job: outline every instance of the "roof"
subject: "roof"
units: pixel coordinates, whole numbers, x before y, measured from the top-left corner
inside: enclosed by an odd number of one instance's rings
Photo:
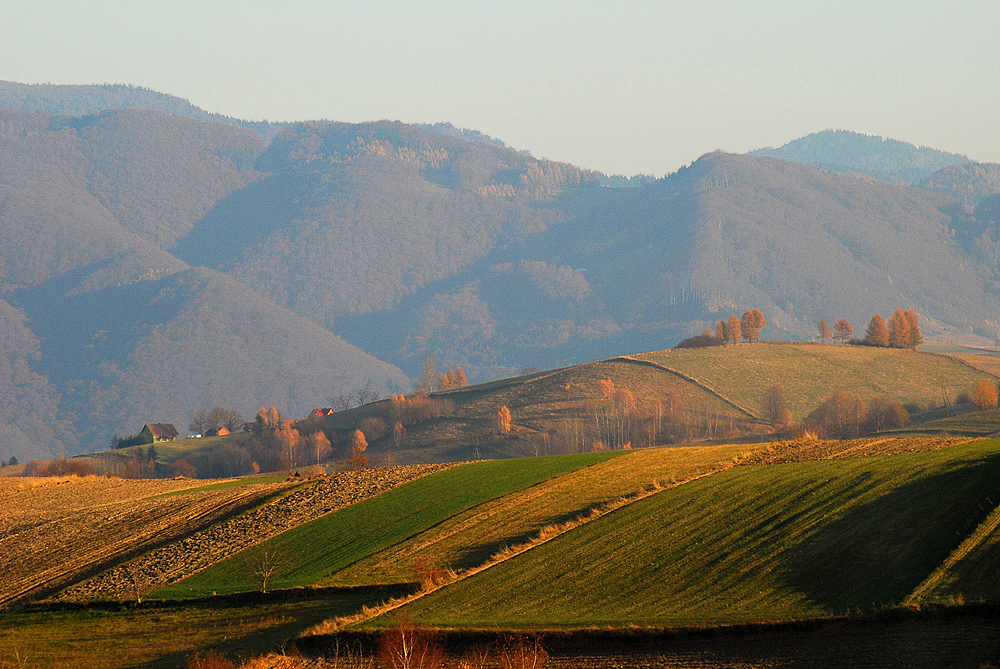
[[[167,424],[161,423],[159,424],[145,424],[143,430],[147,430],[155,437],[161,439],[173,439],[179,436],[179,434],[173,424]]]

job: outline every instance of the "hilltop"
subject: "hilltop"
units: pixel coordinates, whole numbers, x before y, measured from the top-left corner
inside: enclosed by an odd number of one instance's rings
[[[778,148],[766,148],[753,151],[749,155],[779,158],[808,165],[829,171],[848,175],[871,177],[889,182],[916,185],[937,171],[953,165],[971,162],[966,156],[914,145],[907,142],[843,130],[825,130],[790,142]]]
[[[667,347],[736,312],[759,307],[768,317],[764,340],[811,340],[819,318],[847,317],[860,330],[872,315],[910,307],[920,312],[925,338],[993,342],[1000,303],[1000,219],[993,168],[960,162],[929,175],[920,188],[846,176],[775,158],[712,153],[664,179],[617,179],[507,148],[491,138],[444,124],[308,122],[284,125],[275,133],[203,112],[175,98],[128,87],[28,87],[12,84],[0,87],[0,103],[23,107],[0,111],[0,293],[9,339],[0,353],[0,458],[94,451],[150,421],[187,425],[196,410],[223,404],[249,415],[270,404],[294,419],[366,385],[381,394],[409,390],[428,354],[446,369],[461,365],[473,383],[512,376],[527,368],[552,369]],[[956,156],[852,136],[875,164],[891,172],[906,164],[935,168]],[[178,300],[182,285],[208,291]],[[324,360],[312,374],[302,362]]]

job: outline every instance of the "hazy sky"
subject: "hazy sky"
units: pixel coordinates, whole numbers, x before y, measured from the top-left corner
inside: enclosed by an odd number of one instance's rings
[[[976,160],[1000,162],[1000,1],[921,2],[759,1],[754,2],[420,1],[199,1],[0,0],[0,78],[25,83],[130,83],[177,95],[207,110],[247,119],[360,121],[390,119],[412,122],[444,121],[485,132],[533,154],[611,173],[668,173],[714,149],[736,152],[781,144],[814,131],[831,128],[856,130],[966,154]]]

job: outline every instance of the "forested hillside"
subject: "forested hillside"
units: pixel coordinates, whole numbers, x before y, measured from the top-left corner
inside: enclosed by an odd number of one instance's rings
[[[208,115],[175,98],[128,87],[30,87],[2,84],[0,103],[51,111],[0,110],[0,292],[5,338],[0,355],[0,435],[0,456],[104,448],[113,434],[134,434],[144,422],[174,422],[183,431],[195,410],[220,403],[251,415],[264,404],[295,418],[367,383],[380,394],[408,387],[429,354],[443,370],[461,365],[472,382],[670,346],[733,313],[760,307],[768,320],[763,339],[811,339],[819,319],[848,318],[859,332],[872,314],[910,307],[920,313],[925,337],[994,336],[1000,310],[1000,207],[995,166],[970,164],[960,156],[850,133],[821,133],[778,151],[807,163],[830,160],[898,182],[923,179],[922,188],[846,176],[775,158],[712,153],[665,179],[617,179],[513,150],[481,134],[443,124],[421,127],[389,122],[357,124],[314,122],[289,125],[268,142],[262,129]]]
[[[969,162],[968,157],[924,147],[918,147],[906,142],[842,130],[826,130],[795,140],[778,148],[768,148],[752,151],[750,155],[765,157],[774,157],[804,164],[832,172],[856,176],[866,176],[894,183],[915,185],[937,170],[956,164]]]

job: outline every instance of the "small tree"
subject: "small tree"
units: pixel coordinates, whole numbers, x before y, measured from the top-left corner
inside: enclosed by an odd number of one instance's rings
[[[316,464],[317,464],[329,457],[332,452],[331,443],[323,431],[318,431],[309,435],[307,439],[309,447],[310,454],[314,455]]]
[[[833,339],[839,339],[841,343],[843,343],[853,336],[853,328],[849,321],[845,318],[839,318],[835,323],[833,327]]]
[[[910,327],[909,322],[901,309],[897,309],[890,318],[889,325],[889,345],[894,348],[910,348]]]
[[[401,446],[405,437],[406,431],[402,423],[397,421],[394,426],[392,432],[393,442],[398,450]]]
[[[267,593],[269,584],[280,569],[291,562],[291,558],[283,548],[273,541],[265,543],[253,548],[249,549],[244,557],[244,565],[249,576],[258,583],[262,593]]]
[[[362,455],[368,445],[367,441],[363,432],[356,428],[351,434],[348,440],[347,447],[348,464],[351,469],[362,469],[366,467],[368,462],[367,456]]]
[[[732,314],[727,321],[729,332],[729,338],[734,344],[739,342],[742,337],[741,324],[740,319],[734,314]]]
[[[831,330],[829,324],[825,318],[821,318],[818,324],[818,333],[821,343],[825,343],[826,340],[831,338]]]
[[[919,315],[912,309],[908,309],[902,313],[909,324],[910,330],[909,348],[915,349],[915,348],[923,343],[922,335],[919,320]]]
[[[983,378],[976,383],[972,397],[973,404],[980,410],[986,410],[996,408],[998,404],[998,394],[997,385],[991,381]]]
[[[528,637],[517,636],[501,646],[499,653],[500,669],[540,669],[547,664],[549,657],[537,636]]]
[[[889,346],[889,331],[884,319],[878,314],[874,314],[866,329],[865,342],[868,346],[885,347]]]
[[[742,336],[747,342],[751,342],[758,336],[758,329],[756,325],[756,319],[754,313],[748,309],[744,313],[741,319],[741,330]]]
[[[776,384],[770,387],[765,393],[763,403],[763,417],[770,423],[775,426],[787,425],[792,422],[792,417],[785,394],[781,386]]]
[[[432,633],[417,628],[410,619],[399,613],[395,625],[384,630],[380,636],[378,654],[381,665],[389,669],[435,669],[441,666],[444,658],[440,644]]]
[[[497,428],[500,434],[509,434],[511,430],[512,416],[510,410],[506,405],[502,405],[497,411],[496,420]]]

